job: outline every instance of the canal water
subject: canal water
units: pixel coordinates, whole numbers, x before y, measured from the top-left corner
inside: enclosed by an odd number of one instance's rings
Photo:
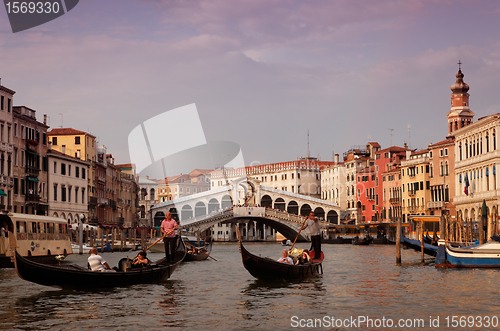
[[[326,257],[323,265],[324,273],[321,277],[301,282],[265,282],[256,280],[243,268],[237,244],[215,244],[211,255],[217,260],[183,263],[165,284],[141,285],[106,290],[86,291],[65,290],[37,285],[21,280],[13,269],[0,269],[0,330],[81,330],[97,328],[101,330],[290,330],[305,329],[346,330],[491,330],[500,329],[500,270],[450,270],[436,269],[431,259],[425,264],[420,264],[420,253],[403,249],[401,266],[395,265],[395,246],[382,246],[322,245]],[[278,258],[283,248],[280,244],[248,243],[246,248],[254,254]],[[136,252],[123,253],[105,253],[101,256],[114,266],[124,256],[134,257]],[[73,255],[66,258],[71,262],[86,265],[86,255]],[[148,254],[151,259],[159,258],[161,254]],[[300,248],[308,248],[306,244],[299,244]]]

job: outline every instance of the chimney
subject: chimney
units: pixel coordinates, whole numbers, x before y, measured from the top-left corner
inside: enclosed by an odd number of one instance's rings
[[[47,123],[47,114],[44,114],[44,118],[43,123],[45,126]]]
[[[407,149],[408,147],[407,143],[404,143],[404,148]]]
[[[335,154],[334,156],[334,160],[335,164],[338,164],[339,162],[339,154]]]
[[[65,154],[67,153],[65,153],[66,151],[66,146],[64,145],[62,145],[62,153]]]

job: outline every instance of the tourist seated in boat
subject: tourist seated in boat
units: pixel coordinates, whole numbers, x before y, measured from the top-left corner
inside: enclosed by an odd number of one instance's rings
[[[115,272],[116,270],[111,269],[108,263],[99,255],[98,256],[98,252],[97,248],[93,247],[90,251],[90,255],[88,259],[88,263],[90,268],[92,271],[107,272]]]
[[[279,260],[278,258],[278,262],[283,263],[289,264],[293,265],[293,260],[292,258],[288,256],[288,252],[287,250],[283,250],[282,256]]]
[[[304,249],[302,253],[297,259],[296,263],[294,264],[298,265],[302,265],[307,264],[311,262],[311,259],[308,253],[309,253],[307,249]]]
[[[150,264],[150,260],[147,257],[147,253],[144,251],[142,251],[138,253],[138,254],[132,261],[132,267],[135,268],[139,268],[148,266]]]

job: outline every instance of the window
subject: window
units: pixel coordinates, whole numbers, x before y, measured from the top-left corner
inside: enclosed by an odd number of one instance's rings
[[[54,184],[54,201],[57,201],[57,184]]]
[[[7,105],[8,103],[7,107],[7,111],[10,112],[11,112],[11,101],[12,101],[9,97],[7,100]]]
[[[444,151],[444,155],[447,156],[448,156],[448,151],[447,147]]]
[[[83,187],[81,191],[82,191],[82,203],[85,203],[85,190]]]
[[[66,165],[65,163],[61,163],[61,175],[66,175]]]
[[[68,165],[68,176],[71,176],[71,165]]]
[[[0,109],[3,110],[4,110],[4,106],[5,98],[4,96],[1,96],[0,103]]]
[[[440,149],[440,155],[442,158],[443,154],[443,149]]]
[[[71,192],[72,194],[71,190],[72,192],[72,187],[70,187],[72,186],[68,187],[68,202],[71,202]]]
[[[86,170],[85,168],[82,168],[82,179],[85,179],[86,174],[85,176]]]
[[[61,201],[66,201],[66,187],[62,186],[61,189]]]
[[[43,133],[42,136],[42,144],[45,145],[47,144],[47,137],[46,133]]]
[[[57,144],[57,137],[53,137],[52,140],[52,145],[56,146]]]
[[[19,184],[18,179],[19,178],[14,178],[14,194],[18,194],[19,193],[19,189],[18,184]]]
[[[80,137],[78,136],[76,137],[75,138],[75,145],[80,145]]]
[[[79,172],[80,168],[79,167],[75,167],[75,177],[78,178],[79,178]]]

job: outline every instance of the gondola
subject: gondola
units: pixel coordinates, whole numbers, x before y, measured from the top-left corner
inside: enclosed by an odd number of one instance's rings
[[[238,228],[235,229],[238,237],[239,247],[240,252],[244,266],[253,277],[260,279],[298,279],[314,277],[318,276],[323,273],[322,264],[322,260],[314,261],[312,263],[301,265],[292,265],[281,263],[269,258],[260,257],[252,254],[246,250],[242,243],[241,236]]]
[[[355,245],[368,245],[372,242],[373,238],[373,237],[369,236],[371,237],[365,237],[360,239],[357,237],[356,237],[352,240],[352,244]]]
[[[401,238],[401,243],[405,246],[409,248],[413,249],[419,252],[421,251],[421,242],[418,240],[411,239],[404,237]],[[424,240],[424,253],[431,256],[436,256],[438,247],[430,244],[426,244]]]
[[[212,243],[210,240],[206,246],[199,246],[195,245],[187,244],[187,252],[185,257],[183,261],[200,261],[208,259],[210,255],[212,248]],[[193,253],[193,248],[196,248],[197,252],[198,253]]]
[[[148,283],[157,283],[162,282],[168,279],[183,259],[186,253],[186,249],[182,240],[179,240],[174,257],[173,263],[166,263],[165,257],[143,268],[127,268],[127,259],[120,260],[118,270],[120,271],[112,272],[96,272],[75,264],[69,265],[48,265],[35,262],[27,259],[16,252],[15,257],[15,265],[18,275],[25,280],[42,285],[59,287],[64,288],[89,289],[119,287]]]

